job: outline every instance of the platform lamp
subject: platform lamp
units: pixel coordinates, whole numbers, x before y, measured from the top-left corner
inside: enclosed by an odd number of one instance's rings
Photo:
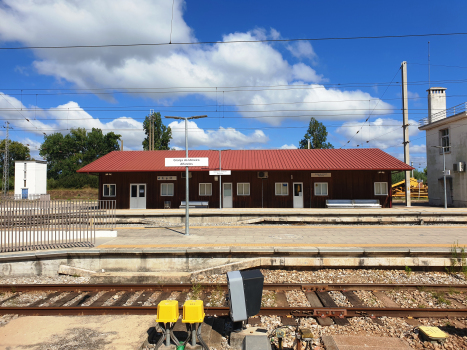
[[[446,210],[447,208],[447,198],[446,181],[446,174],[447,176],[446,170],[445,153],[445,149],[450,147],[448,146],[431,146],[434,148],[438,148],[442,149],[443,159],[443,170],[444,188],[444,206]]]
[[[165,118],[171,119],[184,120],[185,122],[185,142],[186,154],[186,158],[188,158],[188,120],[205,118],[208,116],[206,115],[203,115],[199,116],[186,117],[170,116],[165,116]],[[186,207],[185,230],[185,235],[188,236],[189,234],[189,175],[188,166],[186,166]]]

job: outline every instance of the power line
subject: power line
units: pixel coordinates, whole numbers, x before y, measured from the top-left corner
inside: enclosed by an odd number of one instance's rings
[[[382,99],[378,99],[376,104],[372,111],[369,114],[367,118],[360,128],[347,142],[347,143],[340,147],[340,149],[341,149],[351,142],[351,141],[363,128],[363,127],[368,120],[370,119],[371,115],[377,106],[379,102]],[[390,83],[389,84],[386,88],[381,97],[381,98],[384,97],[385,94],[397,75],[399,73],[400,67],[399,67]],[[366,142],[369,143],[369,140]],[[358,148],[358,145],[357,146]]]
[[[121,44],[84,45],[75,45],[53,46],[32,46],[10,47],[0,47],[0,50],[19,50],[42,49],[66,49],[89,48],[129,47],[144,46],[151,46],[188,45],[220,44],[251,43],[264,43],[287,42],[321,41],[353,40],[372,39],[385,39],[406,38],[429,37],[439,37],[450,36],[467,35],[465,32],[457,32],[453,33],[437,33],[415,34],[392,35],[370,36],[337,37],[307,38],[283,39],[272,39],[250,40],[239,40],[217,41],[184,42],[182,42],[145,43]]]

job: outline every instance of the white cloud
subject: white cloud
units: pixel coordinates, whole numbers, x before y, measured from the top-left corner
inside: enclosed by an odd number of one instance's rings
[[[280,51],[283,46],[257,42],[245,43],[202,45],[174,45],[150,47],[104,48],[97,49],[35,50],[36,60],[33,65],[39,73],[67,80],[80,88],[113,87],[136,88],[198,87],[202,89],[182,89],[183,93],[141,94],[166,103],[186,95],[197,94],[209,99],[215,99],[215,87],[262,86],[276,86],[272,88],[245,89],[222,88],[225,104],[241,105],[256,103],[264,103],[247,109],[241,107],[240,115],[266,117],[259,120],[279,126],[286,116],[305,121],[314,116],[321,120],[352,120],[362,118],[368,107],[368,101],[372,99],[371,108],[378,102],[369,94],[358,90],[350,91],[327,89],[321,84],[326,79],[305,63],[289,64]],[[26,45],[61,45],[150,43],[169,42],[172,5],[170,1],[135,0],[63,1],[4,0],[0,12],[0,40],[13,42],[17,41]],[[174,11],[172,42],[196,42],[195,36],[183,19],[184,1],[176,0]],[[281,37],[277,30],[256,29],[245,33],[231,33],[223,36],[222,40],[252,40]],[[287,47],[296,58],[310,58],[312,63],[318,58],[310,43],[301,42],[292,44]],[[391,113],[392,106],[380,100],[377,109],[387,109],[383,111],[374,110],[376,115]],[[284,105],[269,105],[278,102],[290,104]]]
[[[287,145],[289,144],[285,144],[279,148],[282,149],[297,149],[298,147],[293,144]]]
[[[409,150],[411,154],[418,153],[426,154],[426,145],[422,144],[423,145],[410,145]]]
[[[313,46],[308,42],[301,41],[288,45],[287,48],[292,54],[294,57],[301,58],[307,58],[311,60],[315,60],[317,59],[317,55],[314,51]]]
[[[358,146],[386,149],[384,148],[402,146],[403,138],[403,131],[400,120],[396,120],[388,118],[378,118],[370,122],[370,128],[367,123],[353,121],[355,122],[347,122],[337,129],[337,132],[347,139],[351,139],[351,143],[345,145],[352,147]],[[409,137],[413,137],[419,133],[419,129],[415,126],[418,125],[414,120],[409,120]],[[369,140],[369,143],[365,142]]]
[[[201,146],[209,148],[230,148],[234,149],[251,148],[259,144],[266,144],[270,139],[260,130],[256,130],[249,135],[244,134],[233,128],[220,128],[216,130],[206,130],[199,128],[195,121],[188,121],[188,147],[189,149]],[[172,147],[185,147],[185,121],[180,122],[174,121],[168,125],[172,130],[172,139],[170,145]]]

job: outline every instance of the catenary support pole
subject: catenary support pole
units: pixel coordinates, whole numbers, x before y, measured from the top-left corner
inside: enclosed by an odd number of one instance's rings
[[[219,177],[219,209],[222,209],[222,180],[221,182],[222,177],[220,174]],[[219,171],[221,171],[221,150],[219,150]]]
[[[402,96],[403,118],[403,134],[404,156],[404,162],[408,165],[410,165],[409,146],[409,134],[408,109],[407,74],[407,62],[403,61],[401,65],[402,75]],[[405,188],[406,206],[409,207],[411,206],[410,188],[410,171],[405,171]]]
[[[185,223],[185,235],[189,236],[189,169],[187,165],[186,167],[186,172],[185,170],[186,180],[186,204]],[[185,118],[185,140],[186,154],[186,158],[188,158],[188,119]]]

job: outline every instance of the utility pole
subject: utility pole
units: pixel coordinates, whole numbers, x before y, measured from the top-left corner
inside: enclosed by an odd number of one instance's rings
[[[154,111],[152,108],[150,111],[149,126],[149,128],[148,133],[149,131],[148,146],[148,150],[154,150],[154,123],[153,121]]]
[[[5,147],[4,154],[3,173],[2,188],[2,192],[5,197],[8,195],[9,191],[9,123],[7,120],[6,125],[6,130]]]
[[[403,61],[401,65],[402,75],[402,96],[403,118],[403,133],[404,155],[404,162],[408,165],[410,165],[409,148],[409,134],[408,109],[408,103],[407,80],[407,62]],[[405,171],[405,186],[406,204],[407,208],[411,206],[410,187],[410,171]]]

